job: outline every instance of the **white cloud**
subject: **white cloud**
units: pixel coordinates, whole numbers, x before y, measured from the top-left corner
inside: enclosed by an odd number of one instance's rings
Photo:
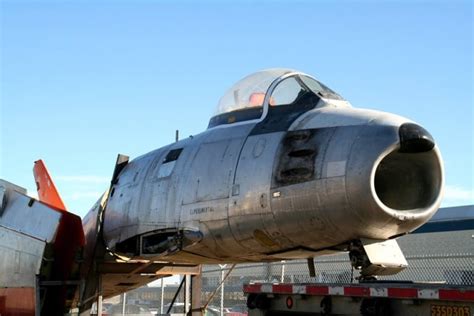
[[[75,176],[56,176],[55,179],[59,181],[69,182],[84,183],[109,183],[111,179],[110,177],[101,176],[87,175],[77,175]]]
[[[66,196],[65,197],[66,200],[70,200],[75,201],[85,199],[89,199],[94,198],[99,199],[103,193],[104,192],[94,191],[77,191],[73,193]]]
[[[474,204],[474,188],[468,189],[459,186],[447,185],[445,187],[445,191],[443,205],[450,205],[452,206],[457,205]]]

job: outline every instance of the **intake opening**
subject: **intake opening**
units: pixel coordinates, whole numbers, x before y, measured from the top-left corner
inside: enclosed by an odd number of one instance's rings
[[[434,149],[429,151],[420,153],[402,153],[398,151],[392,152],[383,159],[377,167],[375,175],[375,190],[378,197],[382,203],[391,208],[397,210],[404,210],[423,209],[432,205],[437,199],[440,193],[442,180],[441,169],[439,158]]]

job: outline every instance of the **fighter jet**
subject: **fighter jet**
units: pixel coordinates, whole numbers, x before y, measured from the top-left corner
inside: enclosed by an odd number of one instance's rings
[[[290,69],[268,69],[245,77],[229,89],[220,100],[206,131],[163,147],[131,160],[122,154],[118,156],[109,188],[82,221],[86,243],[80,245],[80,279],[84,286],[78,287],[72,305],[90,306],[100,285],[106,298],[147,283],[163,274],[196,273],[196,264],[235,263],[306,259],[310,264],[315,256],[346,251],[353,267],[361,270],[362,278],[397,273],[406,267],[407,263],[395,239],[419,227],[435,214],[441,202],[444,175],[442,159],[433,137],[421,126],[410,120],[394,114],[371,110],[354,108],[338,94],[310,75]]]

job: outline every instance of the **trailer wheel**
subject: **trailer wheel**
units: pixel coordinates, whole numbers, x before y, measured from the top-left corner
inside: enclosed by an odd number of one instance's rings
[[[378,298],[374,299],[365,299],[362,301],[360,309],[361,315],[366,316],[391,316],[392,314],[390,308],[390,304],[389,300],[382,298]]]
[[[251,310],[255,309],[256,307],[256,300],[257,294],[252,293],[248,295],[247,300],[247,308]]]
[[[264,294],[259,294],[261,295],[257,295],[256,300],[256,306],[258,309],[265,310],[269,308],[270,306],[270,302],[266,295]]]
[[[257,294],[253,293],[248,296],[247,301],[247,305],[248,309],[252,310],[255,309],[260,309],[265,310],[269,308],[270,306],[270,302],[266,296],[265,294]]]
[[[321,313],[323,315],[330,315],[332,311],[332,301],[330,296],[326,296],[320,301]]]

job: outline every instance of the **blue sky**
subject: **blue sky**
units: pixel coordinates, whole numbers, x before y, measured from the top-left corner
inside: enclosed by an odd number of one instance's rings
[[[295,68],[313,75],[346,98],[355,106],[396,113],[413,119],[428,129],[437,141],[445,160],[447,192],[443,205],[474,204],[473,165],[473,6],[472,1],[324,1],[201,2],[181,1],[2,1],[1,5],[0,152],[0,177],[33,190],[32,165],[37,158],[45,160],[69,209],[82,216],[108,186],[117,153],[123,153],[134,157],[174,141],[174,129],[179,129],[182,136],[196,134],[205,129],[219,98],[235,81],[254,71],[275,67]]]

